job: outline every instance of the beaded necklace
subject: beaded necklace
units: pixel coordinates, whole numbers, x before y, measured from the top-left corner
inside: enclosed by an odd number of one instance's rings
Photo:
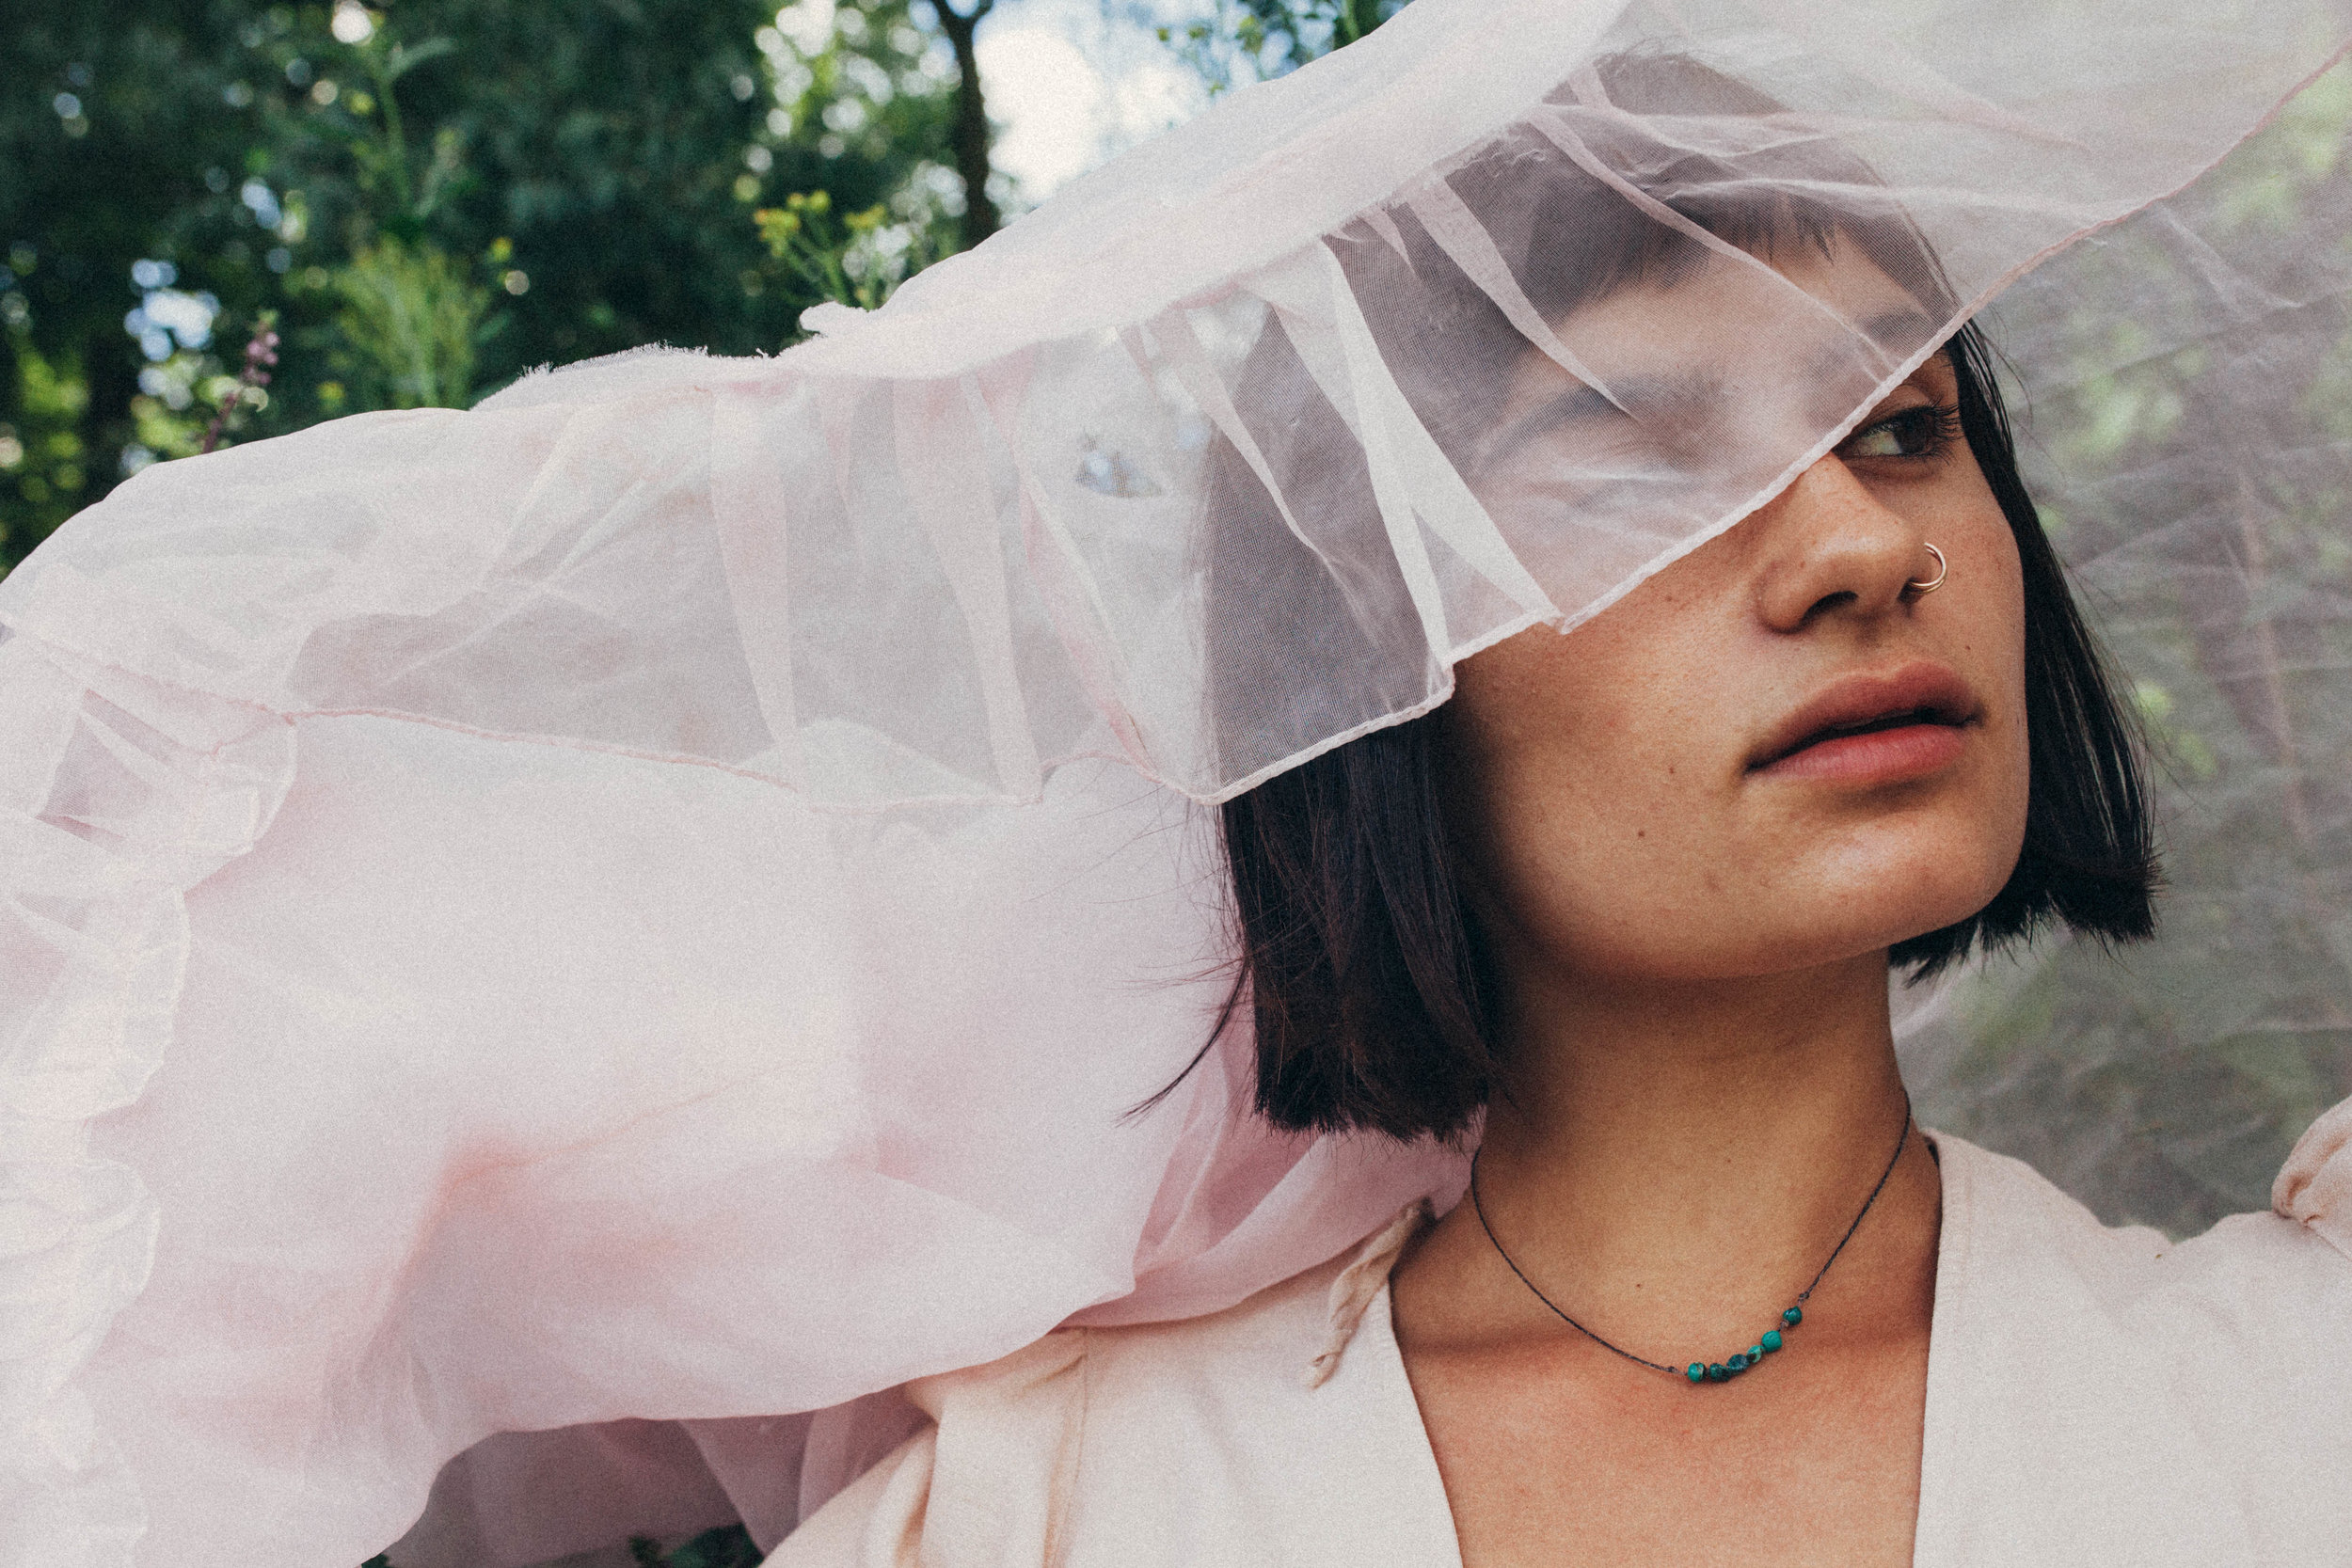
[[[1803,1306],[1820,1284],[1881,1195],[1907,1144],[1912,1125],[1911,1108],[1907,1094],[1900,1135],[1883,1173],[1851,1225],[1811,1281],[1780,1316],[1781,1326],[1767,1330],[1755,1344],[1720,1361],[1689,1363],[1687,1370],[1653,1361],[1625,1350],[1588,1328],[1553,1303],[1522,1271],[1495,1236],[1481,1201],[1477,1180],[1477,1155],[1472,1156],[1469,1192],[1478,1219],[1491,1245],[1513,1273],[1542,1304],[1565,1323],[1603,1348],[1630,1362],[1672,1376],[1684,1377],[1692,1385],[1727,1382],[1783,1347],[1785,1330],[1792,1330],[1804,1321]]]

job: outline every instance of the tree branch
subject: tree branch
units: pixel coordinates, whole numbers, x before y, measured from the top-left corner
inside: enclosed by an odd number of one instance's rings
[[[976,26],[992,9],[995,0],[973,0],[970,10],[960,13],[948,0],[930,0],[953,51],[960,73],[952,143],[959,172],[965,186],[966,211],[962,224],[966,245],[978,244],[998,229],[1001,218],[987,190],[991,170],[988,123],[974,45]]]

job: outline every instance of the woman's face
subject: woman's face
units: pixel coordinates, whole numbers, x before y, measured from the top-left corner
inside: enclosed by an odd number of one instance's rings
[[[1953,370],[1939,355],[1872,409],[1849,438],[1761,511],[1666,569],[1571,634],[1529,629],[1463,662],[1447,708],[1450,812],[1474,868],[1475,897],[1508,946],[1540,954],[1569,974],[1630,981],[1716,979],[1775,973],[1849,958],[1961,920],[1986,905],[2009,878],[2023,841],[2027,788],[2020,564],[2009,526],[1957,427]],[[1646,343],[1663,360],[1702,352],[1725,317],[1710,311],[1705,277],[1666,289],[1631,288],[1569,318],[1564,338]],[[1872,293],[1879,285],[1849,265],[1806,286]],[[1931,542],[1949,563],[1942,587],[1921,595],[1905,585],[1936,575]]]

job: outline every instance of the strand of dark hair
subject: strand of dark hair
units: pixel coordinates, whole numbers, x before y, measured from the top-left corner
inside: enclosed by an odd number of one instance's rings
[[[1422,719],[1375,731],[1225,804],[1223,821],[1243,950],[1239,985],[1248,985],[1257,1037],[1257,1104],[1279,1126],[1322,1130],[1359,1126],[1401,1138],[1458,1133],[1486,1101],[1493,1079],[1491,990],[1463,902],[1438,799],[1436,726]]]

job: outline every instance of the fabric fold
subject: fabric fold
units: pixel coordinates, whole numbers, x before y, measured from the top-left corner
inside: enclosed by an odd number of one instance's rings
[[[158,687],[20,634],[0,643],[0,1272],[8,1304],[0,1380],[0,1559],[97,1564],[119,1560],[145,1531],[148,1514],[138,1479],[80,1383],[87,1363],[151,1278],[163,1208],[141,1170],[92,1149],[89,1122],[135,1101],[171,1053],[190,941],[183,901],[188,889],[253,847],[272,822],[294,769],[294,731],[282,719],[235,704]]]
[[[2352,1258],[2352,1101],[2345,1101],[2323,1115],[2299,1137],[2273,1184],[2273,1212],[2309,1227]]]

